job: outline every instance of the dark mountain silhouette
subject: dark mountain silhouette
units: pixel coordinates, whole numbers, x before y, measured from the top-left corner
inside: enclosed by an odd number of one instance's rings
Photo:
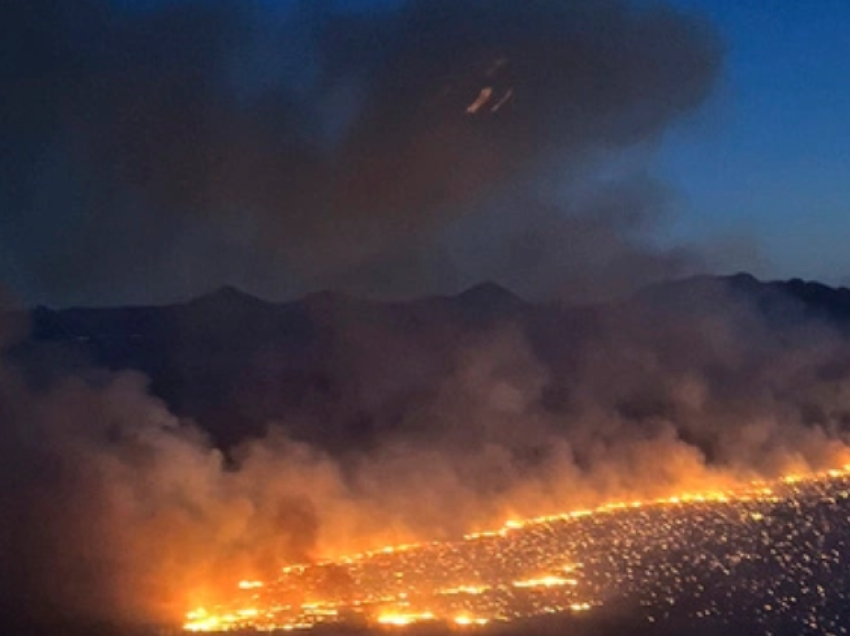
[[[751,333],[781,343],[795,341],[799,334],[825,331],[843,339],[850,336],[850,290],[804,281],[762,282],[745,273],[725,277],[703,276],[656,285],[617,303],[583,307],[529,303],[494,282],[483,283],[459,294],[397,302],[376,302],[330,292],[316,293],[290,303],[270,303],[228,286],[182,304],[154,307],[35,309],[29,313],[30,335],[10,347],[9,356],[35,386],[48,386],[67,374],[135,370],[149,376],[151,391],[180,416],[197,420],[222,447],[261,433],[270,422],[284,421],[295,435],[334,449],[359,448],[402,423],[417,405],[426,402],[443,378],[450,377],[467,347],[484,346],[504,332],[521,333],[549,374],[544,401],[548,408],[569,412],[576,399],[571,388],[589,357],[614,354],[626,344],[649,351],[665,364],[713,369],[712,351],[690,352],[695,332],[722,318],[726,327],[746,341]],[[646,395],[621,407],[638,420],[663,408]],[[839,364],[831,373],[850,373]]]
[[[790,321],[818,320],[843,330],[850,328],[850,288],[835,288],[816,282],[809,282],[798,279],[786,281],[762,282],[746,272],[726,277],[699,276],[658,285],[645,289],[636,296],[640,300],[669,308],[673,307],[693,311],[706,311],[717,305],[718,300],[752,304],[764,318],[774,324],[786,324]]]

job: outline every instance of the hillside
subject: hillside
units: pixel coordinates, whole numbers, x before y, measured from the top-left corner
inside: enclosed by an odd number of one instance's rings
[[[30,312],[31,333],[11,348],[10,356],[36,386],[46,386],[69,373],[97,373],[97,369],[140,371],[150,379],[150,389],[178,415],[198,421],[223,447],[262,433],[270,422],[283,422],[296,437],[317,441],[335,451],[370,446],[378,434],[431,426],[410,415],[423,405],[432,403],[447,379],[457,375],[471,351],[496,350],[495,374],[511,378],[512,355],[522,364],[531,355],[542,385],[541,403],[550,411],[567,415],[580,411],[589,386],[606,385],[616,410],[635,422],[676,410],[661,380],[653,385],[652,377],[694,373],[729,393],[758,379],[775,349],[808,351],[827,338],[843,344],[850,329],[850,290],[800,281],[762,282],[744,273],[727,277],[697,277],[652,287],[618,303],[585,307],[529,303],[494,283],[482,284],[455,296],[432,297],[402,302],[375,302],[323,291],[289,303],[271,303],[228,287],[182,304],[153,307],[37,309]],[[818,358],[816,374],[833,382],[850,376],[850,365],[835,348]],[[804,403],[805,417],[822,417],[817,408]],[[605,361],[607,380],[596,377],[600,361]],[[498,352],[506,346],[514,353]]]

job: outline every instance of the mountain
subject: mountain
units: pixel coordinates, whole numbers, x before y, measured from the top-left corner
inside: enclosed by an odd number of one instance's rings
[[[247,437],[262,434],[269,422],[282,421],[299,437],[319,442],[334,450],[368,446],[376,436],[417,419],[410,414],[431,401],[449,377],[456,377],[472,351],[486,350],[508,359],[525,346],[547,380],[541,398],[546,408],[569,413],[582,399],[576,389],[603,360],[629,378],[646,375],[642,370],[632,371],[635,357],[648,356],[671,370],[735,376],[729,352],[737,346],[743,360],[766,358],[771,347],[805,347],[815,337],[850,338],[850,290],[804,281],[762,282],[745,273],[724,277],[702,276],[656,285],[616,303],[582,307],[531,303],[494,283],[484,283],[458,294],[399,302],[377,302],[325,291],[288,303],[270,303],[228,286],[182,304],[154,307],[35,309],[29,313],[30,333],[11,347],[8,356],[35,386],[47,386],[70,374],[85,374],[94,369],[142,371],[150,380],[150,390],[178,415],[198,421],[221,446],[228,447]],[[627,392],[616,403],[623,413],[642,419],[669,407],[648,388],[634,398]],[[510,355],[498,352],[504,341],[516,350]],[[493,373],[512,374],[510,360]],[[830,373],[850,373],[835,360]]]
[[[661,284],[642,290],[636,297],[642,301],[666,307],[676,306],[685,309],[705,311],[717,303],[719,298],[726,302],[746,303],[751,305],[766,319],[775,323],[786,322],[791,319],[821,321],[843,330],[850,328],[850,288],[835,288],[816,282],[809,282],[798,279],[784,281],[762,282],[746,272],[724,277],[699,276]]]

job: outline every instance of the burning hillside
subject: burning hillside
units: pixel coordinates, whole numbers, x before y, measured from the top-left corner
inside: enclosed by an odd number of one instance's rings
[[[269,625],[311,622],[301,606],[320,603],[310,616],[332,611],[369,622],[412,614],[474,621],[537,615],[546,607],[592,607],[627,586],[612,583],[621,566],[591,574],[592,556],[568,556],[570,520],[553,522],[553,543],[540,554],[559,554],[560,564],[519,551],[513,571],[495,569],[496,557],[465,567],[477,545],[513,549],[505,536],[457,543],[463,535],[560,510],[594,509],[608,502],[651,501],[678,493],[737,490],[742,484],[847,464],[847,339],[823,309],[778,287],[738,278],[693,281],[611,305],[571,308],[528,303],[491,285],[461,295],[385,305],[327,294],[280,306],[230,292],[175,307],[37,312],[33,336],[10,335],[6,365],[0,368],[7,442],[2,448],[4,532],[0,557],[2,598],[42,619],[106,617],[121,621],[183,622],[186,609],[200,607],[217,616],[257,609]],[[374,557],[347,564],[339,560],[379,546],[426,544],[409,552],[412,571],[392,553],[385,568]],[[645,513],[666,528],[676,507],[650,506],[599,518],[638,523]],[[237,581],[263,581],[261,609],[228,600]],[[309,563],[302,574],[278,578],[285,563]],[[737,514],[735,506],[717,503],[704,511],[710,515]],[[435,558],[458,576],[442,580],[434,573]],[[486,589],[487,593],[436,594],[438,590]],[[404,587],[424,576],[423,590]],[[402,591],[412,597],[408,608],[400,604]],[[582,564],[573,574],[557,569]]]
[[[796,608],[843,599],[821,576],[845,582],[846,551],[840,530],[848,475],[819,473],[847,463],[850,433],[850,292],[801,283],[765,284],[745,275],[645,286],[711,268],[713,247],[675,246],[655,232],[673,206],[657,153],[670,133],[697,113],[716,87],[724,63],[721,37],[693,8],[639,0],[292,0],[15,0],[4,4],[0,135],[4,149],[0,174],[0,296],[35,309],[0,313],[0,613],[30,626],[183,624],[198,629],[449,623],[461,628],[572,612],[589,616],[622,597],[654,621],[683,606],[695,616],[721,617],[727,602],[752,603],[766,619],[786,611],[800,631],[837,623],[830,609],[803,623]],[[814,475],[795,484],[781,479],[788,474]],[[731,596],[715,595],[720,579]]]
[[[331,561],[285,567],[270,581],[242,581],[227,603],[187,613],[186,631],[225,631],[245,629],[272,631],[302,630],[326,624],[369,624],[402,626],[424,622],[471,627],[544,615],[580,613],[623,602],[636,605],[647,622],[663,621],[678,612],[697,622],[730,623],[745,617],[768,631],[779,625],[798,634],[848,633],[846,608],[850,566],[850,466],[814,475],[789,475],[775,482],[757,482],[734,490],[687,494],[653,501],[631,501],[535,519],[510,521],[497,531],[471,534],[458,541],[392,546]]]

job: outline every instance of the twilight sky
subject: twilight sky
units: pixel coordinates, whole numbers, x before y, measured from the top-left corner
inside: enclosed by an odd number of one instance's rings
[[[850,230],[850,83],[843,78],[850,77],[850,5],[840,0],[819,0],[812,2],[741,0],[675,0],[676,6],[694,8],[708,17],[719,31],[727,49],[724,76],[699,125],[671,137],[663,152],[663,170],[682,198],[675,234],[699,239],[707,236],[737,234],[750,237],[762,254],[761,273],[767,276],[813,278],[840,285],[850,282],[850,250],[845,249]]]
[[[623,293],[648,282],[697,272],[747,269],[766,277],[802,276],[840,284],[850,276],[848,148],[850,101],[850,8],[842,1],[669,0],[676,13],[618,0],[594,3],[546,0],[411,0],[401,12],[393,1],[89,0],[70,6],[58,0],[15,0],[3,6],[2,39],[12,44],[0,71],[8,100],[0,109],[0,286],[17,302],[57,305],[174,301],[229,283],[278,300],[325,287],[376,296],[403,296],[454,291],[484,279],[496,279],[526,296],[586,300]]]

